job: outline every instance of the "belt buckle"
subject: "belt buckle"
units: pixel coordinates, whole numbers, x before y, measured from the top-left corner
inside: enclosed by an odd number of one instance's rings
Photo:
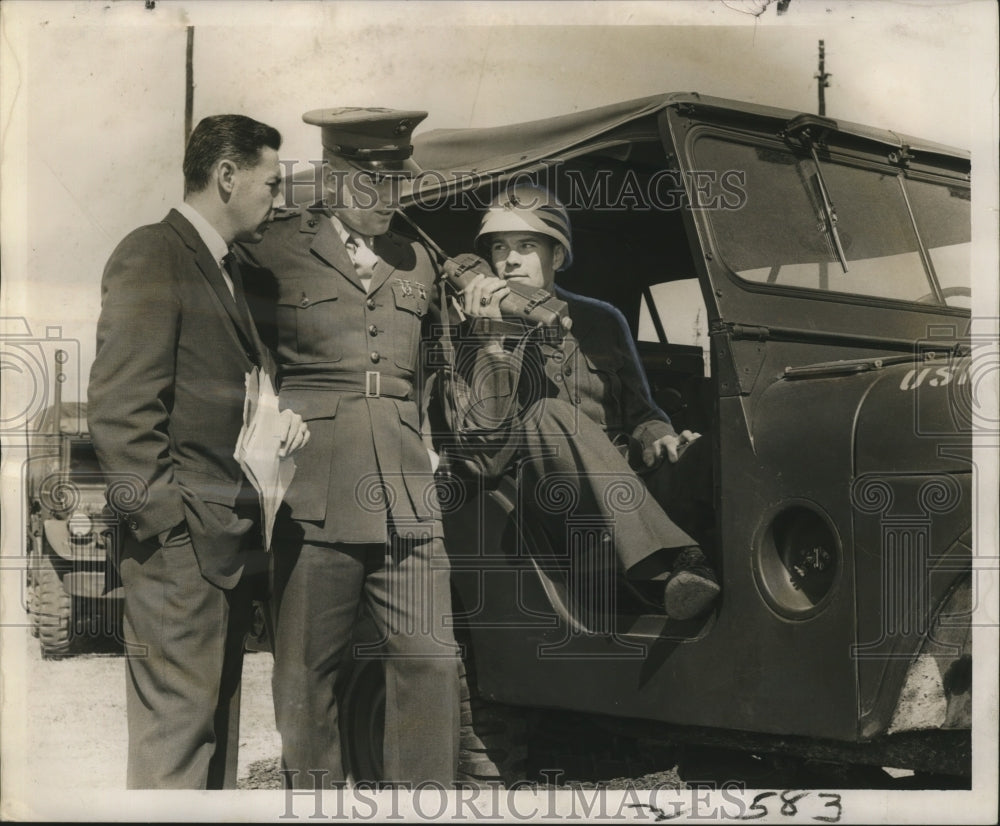
[[[380,397],[380,379],[381,375],[379,371],[366,371],[365,388],[365,396],[368,398],[376,398]]]

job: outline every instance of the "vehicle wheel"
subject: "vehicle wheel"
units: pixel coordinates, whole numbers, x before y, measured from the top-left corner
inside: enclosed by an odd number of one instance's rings
[[[43,657],[47,659],[63,656],[69,651],[72,635],[72,619],[73,597],[65,591],[60,578],[49,558],[44,557],[38,562],[33,583],[31,600],[33,613],[33,624],[37,629]]]
[[[525,710],[515,707],[486,701],[479,697],[472,665],[461,661],[460,666],[460,693],[461,705],[459,761],[457,779],[467,784],[484,785],[500,782],[506,786],[526,778],[527,748],[527,720]]]
[[[29,551],[26,581],[26,606],[30,632],[36,639],[39,635],[39,620],[37,602],[37,569],[39,565],[38,556],[34,551]]]
[[[338,700],[339,709],[338,713],[344,771],[353,782],[366,781],[378,781],[383,779],[383,749],[385,706],[385,680],[383,663],[376,658],[357,662],[346,687]]]

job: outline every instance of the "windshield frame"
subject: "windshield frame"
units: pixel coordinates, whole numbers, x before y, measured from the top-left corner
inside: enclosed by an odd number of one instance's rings
[[[944,170],[927,171],[926,166],[914,171],[890,162],[886,156],[824,144],[819,151],[820,174],[827,174],[831,166],[843,166],[856,170],[894,177],[898,182],[901,204],[905,209],[916,245],[912,251],[917,255],[930,292],[940,299],[941,285],[933,266],[920,227],[920,217],[915,215],[906,186],[909,179],[968,190],[968,178],[949,174]],[[742,290],[853,305],[876,306],[967,315],[969,309],[945,303],[930,303],[902,298],[764,282],[742,277],[732,268],[724,252],[724,243],[720,243],[717,224],[711,215],[703,216],[710,248],[721,264],[728,278]],[[705,138],[714,138],[723,142],[739,144],[748,148],[780,152],[801,160],[812,160],[807,148],[797,146],[775,135],[701,122],[690,128],[685,136],[684,145],[688,163],[695,167],[699,165],[698,142]],[[835,208],[845,211],[843,194],[834,193],[833,199]],[[829,265],[839,268],[837,261],[831,260]]]

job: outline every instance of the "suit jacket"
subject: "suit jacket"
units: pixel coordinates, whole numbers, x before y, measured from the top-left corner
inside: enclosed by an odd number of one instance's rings
[[[138,541],[145,541],[185,520],[204,577],[226,589],[238,583],[245,562],[244,539],[253,522],[235,516],[238,499],[251,503],[257,500],[232,454],[242,423],[246,373],[257,363],[274,373],[274,363],[255,330],[244,303],[242,311],[229,292],[216,262],[192,225],[173,209],[162,222],[136,229],[117,246],[104,270],[96,356],[89,382],[88,422],[99,460],[110,480],[108,502],[126,521]],[[115,479],[135,479],[135,485],[115,485]]]
[[[421,534],[440,517],[429,457],[422,437],[419,399],[424,379],[421,360],[422,342],[438,316],[435,269],[426,250],[418,243],[392,232],[374,239],[374,251],[379,257],[368,291],[362,286],[348,252],[325,212],[311,210],[287,211],[275,219],[261,243],[242,249],[254,266],[254,286],[249,288],[259,329],[266,342],[275,348],[282,373],[281,406],[294,408],[309,423],[310,443],[296,456],[297,473],[284,498],[306,539],[330,542],[378,543],[387,541],[389,520],[401,535],[412,525]],[[364,382],[379,382],[381,394],[365,397]]]

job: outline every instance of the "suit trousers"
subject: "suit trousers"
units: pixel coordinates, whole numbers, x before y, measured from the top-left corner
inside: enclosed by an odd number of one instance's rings
[[[384,662],[386,695],[383,752],[383,778],[352,778],[416,783],[433,780],[448,786],[455,778],[458,753],[459,696],[456,646],[451,628],[445,626],[444,617],[451,613],[449,564],[440,537],[403,541],[394,535],[389,545],[352,543],[315,544],[301,540],[284,540],[275,550],[273,588],[275,631],[273,690],[277,726],[281,735],[286,784],[294,788],[313,788],[314,776],[325,787],[346,781],[340,736],[337,691],[352,660],[358,666],[367,655]],[[362,605],[367,609],[380,638],[378,646],[351,644]]]
[[[222,590],[203,578],[187,533],[160,546],[155,539],[140,543],[131,536],[126,541],[120,566],[124,590],[124,628],[127,663],[127,714],[129,731],[127,785],[129,789],[236,789],[241,679],[245,639],[251,626],[252,594],[246,577],[232,590]]]

